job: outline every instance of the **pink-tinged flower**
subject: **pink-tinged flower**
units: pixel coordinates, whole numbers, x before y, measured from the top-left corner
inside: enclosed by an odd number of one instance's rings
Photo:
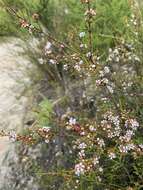
[[[100,80],[96,80],[96,85],[99,85],[97,86],[101,85],[102,81]]]
[[[84,158],[85,156],[85,152],[86,151],[82,150],[78,153],[80,159]]]
[[[78,149],[84,149],[88,146],[83,142],[84,143],[80,143],[78,147]]]
[[[74,67],[74,69],[76,69],[78,71],[82,70],[81,69],[80,65],[76,64]]]
[[[75,124],[74,126],[73,124],[73,128],[75,132],[80,133],[81,133],[81,126],[79,124]]]
[[[119,146],[119,151],[122,153],[127,153],[128,151],[127,147],[122,145]]]
[[[119,149],[121,153],[129,153],[127,152],[133,150],[137,147],[132,143],[124,145],[120,145],[119,148]]]
[[[86,50],[87,46],[86,44],[85,44],[80,44],[80,48],[85,48]]]
[[[81,136],[85,136],[86,132],[85,134],[85,131],[84,131],[80,132],[80,134]]]
[[[91,132],[95,132],[96,130],[97,129],[93,126],[91,125],[90,124],[89,129]]]
[[[51,128],[47,126],[43,126],[45,127],[42,127],[43,132],[44,132],[48,133],[51,129]]]
[[[29,23],[25,20],[21,20],[20,23],[21,27],[24,28],[29,27]]]
[[[80,163],[75,165],[75,174],[78,176],[86,174],[85,173],[85,166],[81,161]]]
[[[125,126],[126,128],[130,128],[135,131],[135,129],[136,131],[139,126],[139,124],[136,119],[128,119],[127,121],[126,119]]]
[[[65,48],[65,47],[62,43],[60,46],[62,49]]]

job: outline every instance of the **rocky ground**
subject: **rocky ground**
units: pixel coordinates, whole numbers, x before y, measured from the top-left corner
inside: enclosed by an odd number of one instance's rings
[[[0,130],[10,131],[12,130],[17,131],[21,130],[24,125],[25,119],[30,111],[33,100],[32,90],[31,86],[33,86],[33,78],[35,78],[35,74],[36,68],[24,54],[23,45],[23,43],[20,39],[11,38],[6,41],[2,41],[0,44]],[[4,175],[8,175],[9,169],[6,162],[6,157],[14,157],[15,152],[14,151],[14,143],[9,141],[8,137],[0,137],[0,189],[4,190],[3,184],[8,182]]]

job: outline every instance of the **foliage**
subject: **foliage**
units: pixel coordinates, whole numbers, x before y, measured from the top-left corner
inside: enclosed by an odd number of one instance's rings
[[[49,124],[49,121],[51,117],[53,111],[52,106],[52,104],[47,100],[42,100],[44,101],[40,102],[39,107],[36,109],[38,109],[38,113],[36,115],[38,121],[41,126],[45,126]]]

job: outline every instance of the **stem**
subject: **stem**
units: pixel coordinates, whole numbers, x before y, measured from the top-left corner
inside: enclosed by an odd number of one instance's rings
[[[91,4],[89,0],[87,4],[87,9],[88,13],[86,22],[87,22],[88,37],[88,41],[89,43],[88,44],[89,48],[89,52],[91,52],[90,60],[92,64],[96,64],[95,63],[93,59],[93,46],[92,31],[92,16],[90,14],[91,8]]]
[[[92,37],[91,24],[91,19],[89,14],[89,17],[87,21],[88,27],[89,41],[89,47],[91,54],[92,52]],[[89,13],[91,8],[90,1],[88,1],[88,2],[88,11]]]

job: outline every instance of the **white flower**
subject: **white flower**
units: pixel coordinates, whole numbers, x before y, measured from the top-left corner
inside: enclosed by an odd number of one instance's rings
[[[43,58],[39,58],[38,60],[41,65],[45,63],[44,62]]]
[[[69,65],[65,64],[63,65],[63,69],[67,71],[68,70],[68,66]]]
[[[128,144],[124,146],[125,145],[120,145],[119,148],[120,152],[125,153],[126,153],[131,150],[134,150],[135,149],[135,145],[133,143],[129,143],[131,144]]]
[[[80,158],[81,158],[85,157],[85,151],[83,150],[81,150],[78,154]]]
[[[130,141],[132,137],[134,134],[135,133],[131,130],[127,130],[127,131],[124,137],[124,140],[126,140],[126,142]]]
[[[130,121],[132,129],[135,129],[139,127],[139,124],[136,119],[131,119]]]
[[[93,163],[95,167],[98,163],[99,165],[99,159],[100,158],[96,157],[93,159]]]
[[[135,61],[136,61],[140,62],[140,58],[136,56],[134,57]]]
[[[85,171],[85,166],[81,161],[80,163],[75,165],[75,173],[77,176],[84,175]]]
[[[111,86],[107,85],[107,88],[110,93],[113,94],[114,92],[113,88]]]
[[[48,144],[49,143],[49,139],[46,139],[45,142],[46,143]]]
[[[80,44],[80,48],[87,48],[87,45],[85,44]]]
[[[94,68],[97,66],[94,64],[93,63],[91,67]]]
[[[112,53],[112,48],[109,48],[109,53]]]
[[[102,180],[103,179],[99,176],[97,176],[97,179],[100,183]]]
[[[96,16],[96,11],[93,9],[91,8],[85,12],[85,16],[89,15],[92,16]]]
[[[135,129],[136,131],[139,126],[139,124],[136,119],[128,119],[127,121],[126,119],[125,126],[126,128],[130,127],[131,129],[135,131]]]
[[[99,167],[99,172],[103,172],[103,168],[101,167]]]
[[[82,38],[85,36],[85,32],[81,32],[80,34],[79,32],[79,37]]]
[[[83,48],[84,46],[84,44],[80,44],[80,48]]]
[[[96,85],[101,85],[102,81],[100,80],[96,80]]]
[[[110,71],[109,67],[105,66],[104,69],[104,73],[106,74],[110,72]]]
[[[50,58],[49,63],[54,64],[56,63],[56,61],[52,59],[51,60]]]
[[[52,46],[53,45],[49,42],[48,41],[45,47],[45,50],[49,50]]]
[[[99,138],[97,138],[97,142],[98,144],[101,148],[105,146],[104,140]]]
[[[73,67],[78,71],[82,70],[81,69],[81,67],[77,64]]]
[[[116,47],[114,50],[114,53],[118,55],[119,53],[118,49]]]
[[[81,64],[79,65],[83,64],[83,60],[80,60],[79,64]]]
[[[69,125],[75,125],[76,123],[76,119],[72,117],[69,119]]]
[[[83,131],[79,134],[82,136],[86,135],[85,134],[85,132]]]
[[[16,135],[15,131],[11,131],[9,134],[9,139],[13,142],[15,142],[17,138],[17,133]]]
[[[68,14],[69,12],[70,11],[66,8],[67,9],[64,9],[65,14]]]
[[[104,97],[100,99],[105,103],[108,101],[108,98]]]
[[[119,116],[113,116],[112,115],[111,120],[115,126],[119,126],[120,123]]]
[[[47,54],[51,54],[52,51],[51,50],[52,44],[49,42],[48,41],[45,47],[45,52],[46,56]]]
[[[111,160],[116,158],[116,154],[112,152],[110,152],[109,155],[108,155]]]
[[[109,82],[110,81],[106,78],[103,78],[102,82],[105,84],[108,84]]]
[[[132,143],[131,143],[127,145],[127,149],[129,150],[133,150],[135,147],[136,146]]]
[[[96,128],[94,126],[90,125],[89,128],[90,131],[92,132],[96,131]]]
[[[119,57],[116,57],[115,60],[117,62],[119,62],[120,61]]]
[[[127,153],[128,151],[128,150],[127,146],[120,145],[119,147],[119,151],[122,153]]]
[[[87,58],[90,58],[92,54],[91,52],[88,52],[86,55]]]
[[[104,72],[103,71],[99,71],[100,75],[98,76],[103,77],[104,76]]]
[[[49,132],[51,128],[47,126],[43,126],[45,127],[42,127],[43,132],[49,133],[47,132]]]
[[[108,123],[107,120],[102,120],[101,122],[101,126],[103,126],[107,124]]]
[[[79,144],[78,148],[81,149],[85,149],[87,146],[84,142],[80,144]]]
[[[142,150],[143,148],[143,144],[139,144],[139,146]]]

